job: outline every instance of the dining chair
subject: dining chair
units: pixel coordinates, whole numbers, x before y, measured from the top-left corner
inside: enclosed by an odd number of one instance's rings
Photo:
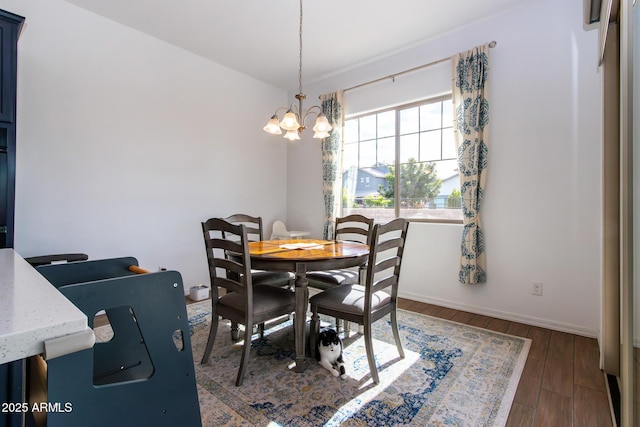
[[[374,219],[357,214],[353,214],[343,217],[336,218],[334,237],[335,240],[353,241],[370,245],[373,228]],[[364,274],[364,266],[341,269],[335,269],[323,271],[313,271],[307,273],[308,286],[315,289],[324,290],[344,284],[356,284],[361,282],[361,274]],[[343,327],[345,331],[349,331],[349,323],[345,319]],[[338,334],[340,331],[340,326],[337,318],[336,320],[336,327]]]
[[[295,279],[295,275],[289,272],[268,271],[260,270],[252,270],[251,272],[254,285],[272,285],[277,286],[292,287]],[[249,241],[259,241],[263,240],[263,231],[262,218],[243,214],[235,214],[223,219],[234,225],[245,225]]]
[[[374,219],[357,214],[353,214],[343,217],[337,218],[336,221],[334,236],[335,240],[340,240],[353,241],[370,245],[373,228]],[[360,273],[361,269],[356,268],[338,269],[323,271],[316,271],[308,272],[306,276],[309,286],[317,289],[324,290],[344,284],[352,284],[360,282]]]
[[[245,225],[235,225],[219,218],[212,218],[202,224],[212,289],[212,319],[208,338],[201,364],[208,363],[216,336],[219,316],[237,324],[244,324],[244,340],[240,365],[235,385],[242,385],[250,350],[254,325],[263,325],[266,321],[290,314],[295,311],[295,295],[291,289],[267,285],[258,285],[253,282],[248,245],[248,232]],[[218,288],[223,288],[227,291],[223,296],[219,295]],[[233,252],[233,258],[226,255]],[[264,328],[260,328],[261,336]]]
[[[320,323],[319,314],[325,315],[357,323],[363,326],[366,352],[373,382],[379,384],[379,378],[373,351],[372,334],[372,324],[390,314],[392,332],[400,358],[404,358],[404,353],[398,330],[397,319],[397,306],[398,284],[401,268],[401,264],[409,224],[406,219],[399,218],[384,224],[374,225],[364,284],[345,284],[328,289],[310,298],[312,317],[310,329],[310,348],[315,352]]]

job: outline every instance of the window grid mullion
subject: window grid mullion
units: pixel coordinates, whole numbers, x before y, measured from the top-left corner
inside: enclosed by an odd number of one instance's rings
[[[400,202],[400,190],[399,186],[400,178],[399,180],[400,170],[399,166],[400,164],[400,138],[401,140],[400,131],[400,110],[398,108],[395,112],[396,119],[395,120],[395,148],[394,171],[395,175],[394,184],[394,217],[399,219],[400,213],[400,208],[399,210]]]
[[[401,216],[401,170],[402,137],[406,135],[401,135],[401,112],[411,108],[417,107],[417,132],[408,132],[407,136],[417,134],[417,147],[412,147],[409,152],[417,151],[417,162],[422,164],[422,148],[426,149],[425,156],[436,148],[422,147],[421,143],[424,129],[422,127],[423,105],[436,104],[439,112],[439,156],[435,156],[433,160],[425,160],[425,162],[435,162],[454,159],[444,158],[445,127],[444,118],[444,100],[448,96],[442,96],[429,102],[421,101],[385,109],[354,117],[357,121],[357,151],[358,155],[356,176],[360,175],[359,169],[384,163],[393,165],[395,177],[393,189],[394,195],[393,211],[396,218]],[[380,124],[381,114],[393,112],[395,118],[393,139],[394,143],[394,161],[389,162],[388,156],[381,157]],[[363,118],[367,123],[366,129],[368,138],[365,142],[362,140],[365,129],[363,127]],[[460,222],[456,219],[436,219],[437,222]],[[425,120],[431,120],[431,113],[435,112],[432,106],[429,113],[425,116]],[[376,152],[364,157],[364,152],[368,152],[372,147]],[[419,207],[409,204],[405,207],[412,209]],[[371,124],[375,125],[375,129],[370,129]],[[425,217],[424,221],[434,221]],[[384,137],[391,143],[389,136]],[[448,125],[445,129],[450,129],[452,125]],[[425,143],[429,143],[427,139]],[[366,165],[362,162],[366,161]],[[373,161],[373,165],[369,164]]]
[[[440,160],[445,160],[443,159],[444,151],[444,129],[443,124],[444,104],[445,103],[441,102],[439,103],[440,107]]]

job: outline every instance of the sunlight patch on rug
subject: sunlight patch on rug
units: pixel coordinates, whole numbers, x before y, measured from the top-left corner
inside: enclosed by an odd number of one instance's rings
[[[400,360],[395,343],[391,344],[374,339],[373,346],[376,354],[382,347],[381,356],[375,355],[376,366],[384,367],[384,375],[380,374],[380,383],[375,385],[369,373],[369,367],[364,348],[364,336],[359,338],[345,347],[343,352],[347,368],[347,374],[350,379],[356,381],[359,385],[358,389],[360,393],[356,395],[339,408],[336,414],[327,421],[325,425],[339,425],[352,417],[364,406],[380,397],[384,392],[388,388],[419,360],[420,356],[418,353],[405,349],[405,358]],[[398,399],[396,406],[403,403]],[[354,359],[356,363],[349,363]]]

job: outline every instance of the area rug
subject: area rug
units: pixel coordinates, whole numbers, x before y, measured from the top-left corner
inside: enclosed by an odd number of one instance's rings
[[[379,370],[380,384],[374,385],[371,379],[362,336],[353,331],[344,341],[348,379],[341,379],[333,376],[312,359],[308,359],[307,370],[301,374],[293,372],[294,344],[292,323],[286,319],[279,324],[268,325],[263,340],[254,334],[247,373],[242,387],[235,386],[242,342],[231,342],[229,322],[221,320],[210,363],[205,365],[199,364],[206,342],[210,318],[210,300],[188,305],[192,345],[203,426],[402,426],[501,426],[505,425],[530,345],[530,340],[405,311],[399,310],[400,331],[405,353],[405,359],[399,359],[388,320],[375,322],[373,330],[375,359]]]
[[[209,364],[201,365],[200,361],[206,344],[211,316],[210,300],[187,305],[198,393],[203,427],[234,426],[403,426],[504,426],[506,422],[531,343],[529,339],[512,336],[403,310],[398,310],[398,323],[405,354],[404,360],[399,357],[388,320],[379,320],[373,326],[374,351],[381,384],[372,383],[362,336],[354,331],[343,339],[347,378],[336,378],[311,358],[307,358],[307,370],[301,374],[294,371],[294,338],[292,322],[285,318],[267,325],[264,338],[254,334],[247,373],[242,387],[235,386],[243,341],[232,342],[229,321],[221,321]],[[110,339],[112,332],[108,325],[94,329],[98,341]],[[325,317],[323,323],[332,321]]]

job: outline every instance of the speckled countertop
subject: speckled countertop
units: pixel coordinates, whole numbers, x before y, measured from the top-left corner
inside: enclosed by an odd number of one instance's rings
[[[44,352],[44,341],[51,339],[87,330],[87,316],[75,306],[18,254],[12,249],[0,249],[0,365]]]

